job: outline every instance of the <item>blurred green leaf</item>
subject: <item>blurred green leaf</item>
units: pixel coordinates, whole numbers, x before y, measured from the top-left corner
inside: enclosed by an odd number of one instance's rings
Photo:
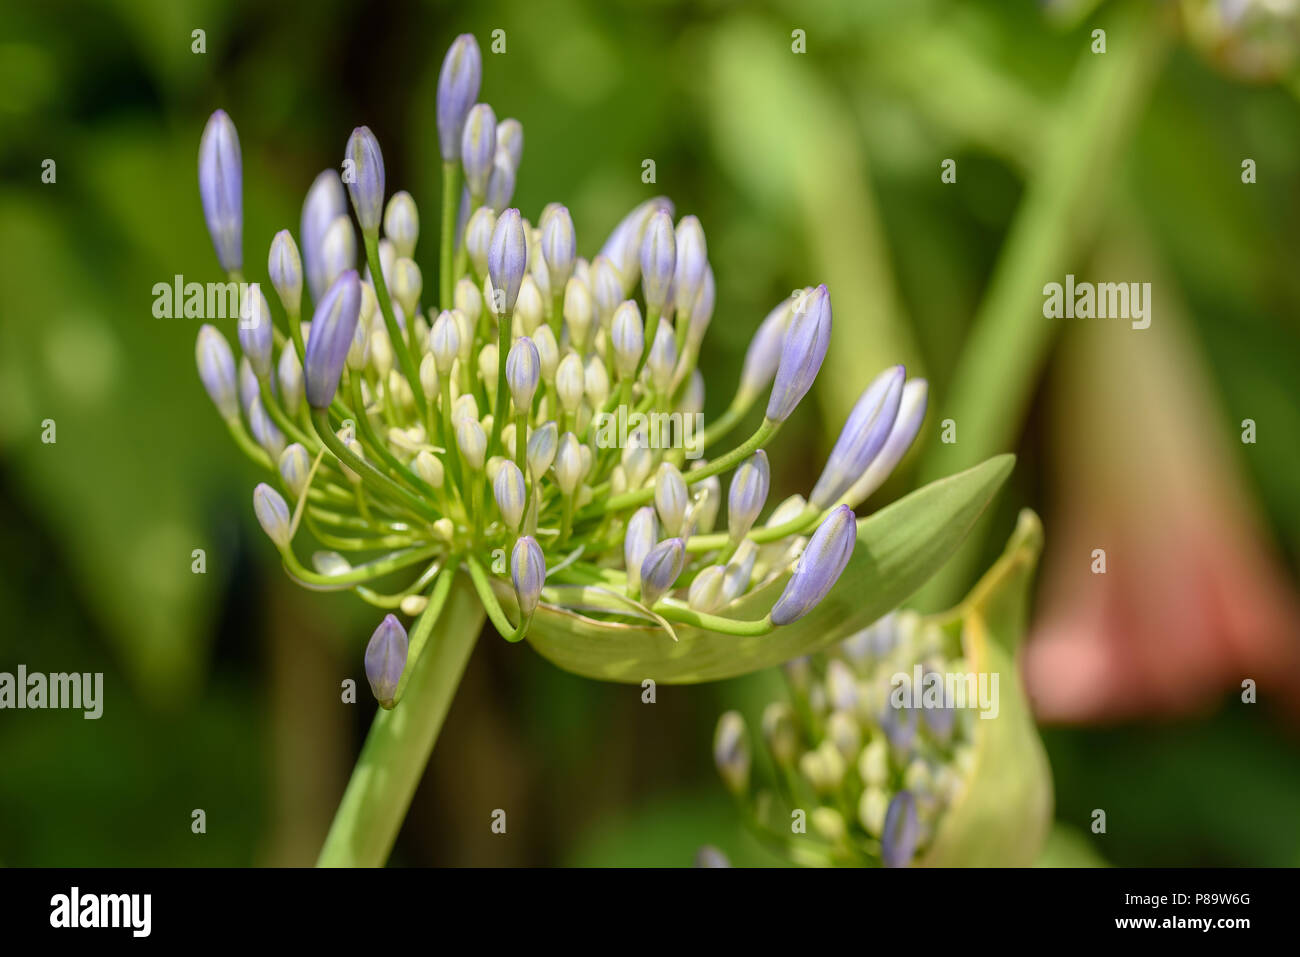
[[[920,372],[920,356],[904,318],[868,174],[868,158],[854,128],[852,112],[810,67],[808,58],[791,52],[789,32],[747,19],[736,19],[714,33],[705,58],[710,74],[703,88],[708,95],[716,155],[754,201],[766,207],[765,216],[787,221],[794,209],[805,254],[786,261],[800,285],[826,282],[833,292],[836,343],[853,345],[830,350],[818,379],[818,398],[826,413],[828,437],[832,439],[866,383],[866,374],[896,363],[906,363],[915,374]]]

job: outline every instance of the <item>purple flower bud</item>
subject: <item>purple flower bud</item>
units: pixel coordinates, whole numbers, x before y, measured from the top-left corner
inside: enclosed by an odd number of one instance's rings
[[[770,470],[766,453],[760,449],[736,469],[729,488],[728,503],[728,528],[731,541],[738,543],[748,534],[764,505],[770,488]]]
[[[853,507],[863,501],[883,483],[904,455],[914,439],[925,417],[928,389],[926,379],[912,379],[904,385],[897,415],[887,439],[875,458],[843,497],[846,503]]]
[[[517,119],[507,118],[498,124],[496,135],[497,151],[508,157],[512,168],[517,170],[521,164],[524,145],[524,132],[521,124]]]
[[[313,315],[311,333],[307,343],[304,367],[307,400],[314,410],[328,408],[334,398],[345,361],[352,343],[359,315],[361,298],[360,279],[355,270],[348,270],[339,277],[319,302]]]
[[[620,379],[629,378],[635,374],[644,350],[644,331],[639,309],[634,301],[630,300],[621,304],[616,310],[611,324],[610,341],[613,349],[615,371]]]
[[[835,507],[815,532],[795,565],[794,573],[771,611],[771,621],[778,626],[788,624],[802,617],[822,600],[840,577],[852,554],[856,540],[856,522],[854,514],[847,506]]]
[[[566,290],[566,285],[572,274],[576,256],[576,236],[571,215],[567,207],[559,206],[542,218],[540,247],[543,261],[547,270],[550,288],[553,293]]]
[[[741,794],[748,789],[751,766],[751,754],[746,723],[738,711],[729,711],[720,716],[716,729],[713,746],[714,760],[720,775],[729,790],[734,794]]]
[[[660,210],[652,215],[646,227],[639,254],[642,284],[647,310],[653,313],[663,312],[676,266],[676,243],[672,220],[669,214]]]
[[[641,567],[646,557],[657,542],[658,536],[657,520],[654,507],[644,506],[635,511],[627,524],[624,543],[624,556],[629,585],[639,589]]]
[[[514,308],[527,264],[527,247],[523,227],[518,209],[512,208],[505,210],[498,218],[494,227],[488,254],[488,272],[494,291],[504,297],[499,304],[504,314],[510,314]]]
[[[388,613],[374,632],[367,646],[364,657],[366,675],[374,695],[383,708],[390,709],[394,706],[394,698],[407,661],[408,649],[408,637],[405,629],[394,615]]]
[[[646,224],[655,212],[664,211],[671,217],[675,211],[672,202],[664,197],[656,197],[640,204],[627,214],[615,228],[602,248],[600,255],[609,260],[619,272],[623,286],[619,299],[626,298],[638,279],[640,249]]]
[[[267,453],[273,461],[277,461],[286,446],[285,437],[268,414],[260,396],[253,396],[248,411],[249,429],[253,438]]]
[[[303,285],[302,261],[296,244],[288,229],[278,231],[273,239],[268,258],[268,273],[271,283],[287,313],[298,313],[300,309]]]
[[[538,387],[540,376],[540,361],[537,349],[531,339],[522,336],[511,347],[507,356],[506,371],[506,378],[516,410],[525,413],[529,411]]]
[[[496,148],[496,118],[490,105],[480,102],[471,109],[466,120],[462,137],[461,158],[466,184],[472,198],[481,201],[486,195],[489,179],[493,171]]]
[[[887,808],[881,839],[882,863],[887,867],[904,867],[910,864],[915,853],[919,837],[920,827],[915,800],[909,791],[901,790],[894,795]]]
[[[706,241],[701,224],[695,216],[689,215],[682,218],[676,229],[676,242],[677,254],[673,284],[676,307],[679,316],[693,316],[696,301],[708,266]]]
[[[269,305],[258,284],[252,284],[242,298],[237,334],[241,349],[249,361],[258,379],[265,379],[270,375],[273,358],[273,331]]]
[[[857,481],[886,443],[897,417],[905,380],[905,371],[902,365],[887,368],[866,388],[853,408],[819,478],[809,498],[809,503],[819,509],[825,509],[835,502]]]
[[[333,222],[347,212],[343,185],[338,173],[333,169],[326,169],[318,175],[307,193],[303,206],[300,230],[302,253],[309,290],[314,301],[319,301],[329,284],[326,279],[326,268],[322,257],[326,233]]]
[[[747,350],[742,369],[738,391],[740,397],[751,400],[768,387],[774,376],[780,361],[784,341],[793,309],[793,301],[787,297],[770,311],[758,328]]]
[[[504,210],[512,199],[516,184],[517,170],[508,155],[499,151],[494,159],[490,176],[488,181],[485,205],[496,211]]]
[[[196,362],[200,379],[214,404],[223,418],[229,420],[238,417],[240,407],[237,389],[236,367],[233,352],[227,340],[214,326],[204,324],[200,329],[196,341]]]
[[[354,129],[348,141],[345,154],[345,165],[349,167],[351,175],[347,181],[348,189],[363,235],[377,237],[383,214],[385,183],[385,173],[382,153],[376,138],[368,127],[362,126]]]
[[[525,618],[530,617],[536,610],[545,581],[546,568],[544,555],[540,546],[532,536],[523,536],[516,541],[511,554],[511,574],[521,614]]]
[[[819,371],[829,344],[832,322],[828,291],[823,283],[794,307],[790,325],[785,337],[773,387],[765,416],[775,422],[784,422],[811,387]]]
[[[651,607],[670,590],[683,570],[686,554],[684,541],[680,538],[671,538],[654,546],[642,562],[640,572],[642,601],[647,607]]]
[[[198,174],[201,199],[208,229],[220,264],[227,271],[242,270],[242,172],[240,147],[237,132],[226,111],[218,109],[211,115],[202,134],[199,149]]]
[[[462,34],[456,38],[445,57],[440,72],[437,95],[437,122],[442,159],[446,162],[457,161],[462,142],[462,134],[468,113],[478,97],[482,74],[481,54],[475,38],[470,34]]]
[[[291,538],[291,514],[289,508],[281,494],[265,483],[259,483],[254,490],[253,499],[255,515],[262,528],[278,549],[288,548]]]

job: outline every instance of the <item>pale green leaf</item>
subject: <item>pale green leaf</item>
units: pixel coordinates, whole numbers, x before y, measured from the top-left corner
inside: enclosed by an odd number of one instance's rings
[[[1005,552],[950,617],[960,626],[963,653],[972,671],[999,675],[997,716],[973,721],[975,764],[961,793],[943,817],[934,840],[921,863],[930,866],[1029,866],[1039,857],[1051,825],[1053,798],[1050,768],[1030,712],[1013,655],[1023,633],[1029,593],[1042,544],[1041,522],[1033,512],[1025,509]]]

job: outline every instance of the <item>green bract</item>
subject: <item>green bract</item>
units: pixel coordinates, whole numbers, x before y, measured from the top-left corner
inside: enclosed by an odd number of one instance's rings
[[[522,126],[475,104],[482,69],[477,43],[469,35],[458,38],[441,74],[438,110],[443,162],[443,205],[437,255],[420,255],[420,210],[405,190],[387,197],[382,149],[367,127],[355,129],[338,173],[319,175],[305,201],[298,245],[288,230],[277,232],[267,265],[282,311],[238,336],[245,354],[239,365],[220,331],[204,327],[198,349],[199,373],[239,448],[273,477],[258,493],[259,514],[292,579],[313,590],[349,590],[381,611],[414,617],[407,643],[386,640],[368,671],[381,703],[407,720],[377,719],[321,860],[380,861],[398,825],[419,761],[433,743],[479,618],[464,606],[467,593],[506,641],[529,639],[545,657],[578,674],[618,681],[702,682],[767,667],[825,646],[901,603],[947,559],[1012,468],[1007,455],[932,485],[855,524],[855,513],[902,457],[924,421],[926,385],[895,369],[859,402],[813,495],[770,500],[769,445],[814,383],[833,335],[831,295],[825,284],[799,290],[768,314],[747,353],[735,396],[708,422],[699,359],[718,293],[701,223],[658,196],[630,210],[586,260],[569,211],[555,202],[538,211],[535,227],[511,202],[523,150]],[[240,153],[201,154],[200,192],[219,199],[222,216],[208,221],[231,282],[242,281]],[[749,436],[731,437],[750,412],[767,410]],[[438,262],[437,284],[424,281],[420,259]],[[344,183],[361,229],[360,243],[345,207]],[[233,121],[221,112],[214,121],[236,143]],[[390,615],[383,635],[396,635],[402,624]]]
[[[685,624],[673,624],[671,633],[663,626],[617,624],[556,607],[541,608],[527,638],[542,655],[567,670],[598,679],[633,682],[651,679],[674,684],[717,680],[764,668],[828,647],[863,628],[908,598],[952,553],[1009,474],[1015,458],[1003,454],[963,473],[930,484],[858,522],[858,544],[837,586],[814,611],[796,623],[759,636],[724,634]],[[788,565],[773,573],[772,579],[725,611],[726,616],[743,619],[763,614],[780,593],[790,570]]]
[[[925,617],[909,612],[890,614],[822,653],[787,664],[791,701],[768,704],[761,723],[770,773],[751,789],[752,750],[742,716],[731,711],[721,717],[713,751],[720,773],[756,834],[797,864],[830,865],[1024,866],[1035,862],[1047,839],[1052,809],[1051,779],[1045,753],[1031,718],[1015,664],[1016,647],[1024,628],[1028,595],[1043,537],[1037,516],[1026,510],[1004,554],[961,604],[947,613]]]

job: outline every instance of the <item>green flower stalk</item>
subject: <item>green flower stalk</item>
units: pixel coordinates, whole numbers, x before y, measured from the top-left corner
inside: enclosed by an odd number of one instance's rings
[[[366,670],[382,709],[404,712],[402,720],[378,716],[321,857],[322,863],[381,863],[385,858],[484,616],[510,642],[528,638],[548,657],[578,672],[616,680],[702,680],[711,669],[736,673],[784,660],[830,638],[815,612],[856,555],[876,569],[873,598],[892,607],[945,559],[1006,474],[1010,461],[993,461],[924,491],[874,522],[852,513],[900,459],[925,417],[924,383],[906,383],[901,368],[888,370],[855,411],[817,490],[780,502],[764,523],[770,480],[767,446],[813,384],[830,342],[833,312],[825,285],[801,291],[772,311],[747,355],[739,389],[722,419],[702,427],[704,380],[696,367],[716,292],[702,225],[661,197],[643,202],[618,224],[593,260],[583,259],[568,209],[551,203],[534,224],[507,204],[522,157],[522,126],[477,103],[482,58],[472,37],[461,36],[444,63],[437,95],[444,184],[436,300],[417,263],[420,215],[411,194],[399,190],[387,202],[382,150],[366,126],[351,132],[339,176],[329,169],[317,177],[304,201],[299,244],[284,230],[272,241],[267,267],[283,313],[241,332],[239,372],[227,339],[211,325],[200,331],[197,352],[200,377],[239,447],[270,475],[256,496],[257,512],[292,579],[313,590],[349,590],[386,616],[366,656]],[[219,260],[229,270],[240,262],[239,153],[233,123],[219,112],[201,147],[200,188]],[[769,390],[764,418],[752,433],[728,443],[728,437]],[[397,639],[397,613],[412,617],[408,644]],[[722,477],[730,474],[728,516],[721,528]],[[363,242],[345,212],[345,182]],[[697,653],[698,640],[724,643]],[[857,485],[875,467],[869,489]]]

